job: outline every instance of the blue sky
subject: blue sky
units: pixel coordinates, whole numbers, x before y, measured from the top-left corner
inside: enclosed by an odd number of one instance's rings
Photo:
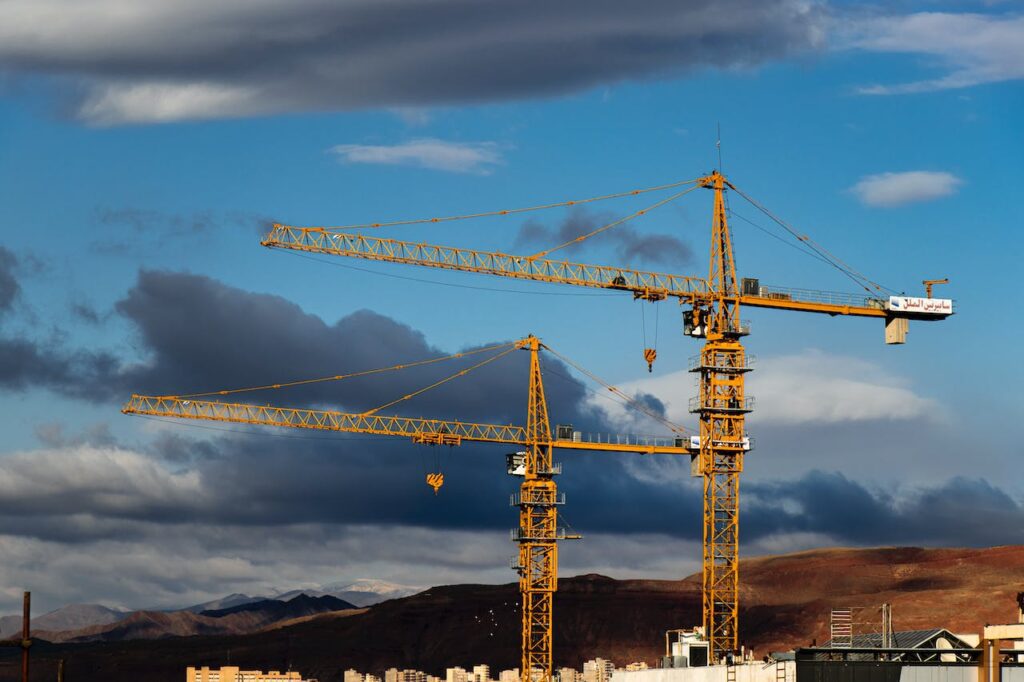
[[[829,544],[982,544],[1019,542],[1024,492],[1015,464],[1022,449],[1006,428],[1024,417],[1017,394],[1024,375],[1011,350],[1022,328],[1013,303],[1022,244],[1016,188],[1023,184],[1024,20],[1019,3],[903,3],[893,6],[780,2],[732,7],[736,21],[727,27],[697,7],[647,4],[634,17],[601,2],[570,21],[557,12],[496,3],[493,17],[438,0],[421,14],[381,13],[357,1],[331,9],[300,2],[287,12],[238,2],[210,9],[187,2],[124,14],[115,0],[95,1],[83,15],[59,2],[9,3],[0,12],[0,111],[0,191],[14,292],[0,311],[0,337],[22,342],[67,371],[29,367],[23,354],[0,358],[5,442],[0,459],[0,544],[13,559],[0,568],[0,607],[10,607],[31,577],[45,604],[93,600],[132,606],[186,603],[213,595],[376,576],[413,584],[460,580],[511,580],[498,558],[512,552],[501,529],[454,520],[472,510],[457,503],[432,512],[413,446],[388,445],[399,480],[365,478],[412,501],[404,516],[351,521],[345,508],[278,519],[231,519],[188,507],[228,480],[240,489],[274,470],[248,466],[291,456],[288,449],[251,455],[259,438],[141,422],[118,414],[131,376],[159,377],[163,383],[137,390],[177,391],[167,349],[217,347],[217,326],[192,326],[186,313],[172,336],[155,339],[159,310],[127,312],[124,302],[143,291],[154,308],[188,285],[228,305],[271,293],[330,326],[362,309],[392,320],[426,352],[449,352],[533,333],[607,379],[655,395],[678,418],[693,388],[683,368],[699,346],[680,335],[678,306],[664,302],[657,313],[659,360],[650,376],[642,360],[643,318],[652,337],[655,307],[616,295],[362,262],[308,260],[258,246],[267,221],[334,225],[475,212],[591,196],[697,177],[717,166],[716,129],[721,126],[723,169],[736,185],[873,279],[916,294],[925,278],[950,277],[958,314],[942,324],[912,323],[907,346],[885,347],[878,322],[752,310],[748,348],[761,359],[749,382],[763,405],[750,421],[760,448],[750,459],[752,554]],[[575,516],[569,518],[595,539],[565,552],[565,571],[670,577],[685,575],[696,567],[698,520],[681,513],[678,528],[619,527],[585,504]],[[735,217],[732,221],[739,273],[776,285],[845,291],[849,280]],[[711,194],[698,191],[633,223],[640,236],[671,234],[694,253],[682,262],[635,261],[636,268],[706,274]],[[586,465],[576,484],[582,494],[656,495],[650,514],[672,513],[671,492],[693,497],[680,469],[632,461]],[[521,217],[395,228],[381,236],[510,251],[516,247]],[[939,495],[978,502],[991,528],[952,522],[945,534],[892,532],[884,518],[915,528],[911,513],[959,514],[925,505]],[[829,522],[814,502],[830,482],[852,490],[884,519],[860,529]],[[296,379],[296,358],[321,341],[296,335],[294,347],[257,355],[231,377]],[[762,492],[794,480],[797,518],[773,528]],[[312,479],[352,475],[312,451],[298,460]],[[574,260],[615,263],[615,239],[597,238]],[[586,219],[624,215],[656,196],[597,204]],[[119,560],[127,579],[68,582],[68,572],[89,566],[100,576]],[[288,557],[313,536],[332,537],[305,566]],[[591,403],[570,391],[563,414],[595,420]],[[780,236],[767,219],[733,195],[733,211]],[[491,470],[467,473],[500,491],[513,486]],[[453,549],[409,567],[408,558],[440,543]],[[332,363],[324,374],[343,370],[354,349],[335,348]],[[169,554],[189,558],[194,568],[153,567]],[[273,553],[255,551],[251,538],[270,536],[280,545]],[[569,215],[560,209],[534,216],[552,229]],[[165,26],[187,27],[180,46],[165,38]],[[32,567],[63,552],[72,555],[39,574]],[[495,511],[498,528],[515,523],[504,508]],[[83,475],[53,477],[60,461]],[[82,371],[85,356],[112,364]],[[178,277],[145,282],[141,272]]]

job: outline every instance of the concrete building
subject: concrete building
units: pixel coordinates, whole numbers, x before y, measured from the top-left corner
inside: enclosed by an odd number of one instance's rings
[[[498,682],[520,682],[519,670],[517,668],[509,670],[504,670],[499,673]]]
[[[580,673],[574,669],[565,667],[557,670],[556,675],[559,681],[560,682],[581,682],[582,679]]]
[[[384,677],[384,682],[399,682],[399,671],[395,668],[390,668],[385,670]]]
[[[344,672],[343,682],[366,682],[364,675],[353,669],[349,669]]]
[[[614,665],[610,660],[599,658],[584,662],[582,676],[582,682],[609,682],[615,669]]]
[[[398,673],[398,682],[427,682],[427,675],[423,672],[417,670],[407,669]]]
[[[460,667],[446,668],[445,682],[469,682],[467,671]],[[389,682],[386,679],[385,682]]]
[[[292,671],[288,672],[271,671],[267,672],[243,670],[236,666],[224,666],[214,670],[205,666],[200,668],[188,667],[186,671],[186,682],[303,682],[304,680],[300,673]]]
[[[488,665],[484,664],[473,666],[472,678],[472,682],[490,682],[490,669]]]

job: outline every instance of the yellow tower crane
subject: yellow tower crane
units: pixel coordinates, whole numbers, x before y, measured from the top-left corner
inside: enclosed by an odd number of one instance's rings
[[[578,367],[531,335],[521,340],[443,357],[361,372],[261,386],[182,395],[147,396],[134,394],[121,410],[125,414],[389,436],[406,437],[419,444],[457,446],[467,441],[522,446],[525,450],[508,456],[508,473],[523,477],[519,492],[511,500],[519,510],[519,526],[512,534],[520,549],[513,565],[519,573],[522,604],[522,666],[524,680],[551,680],[553,596],[557,589],[557,540],[579,538],[559,528],[557,508],[566,501],[558,492],[554,477],[561,472],[561,465],[552,461],[552,448],[604,452],[683,455],[694,453],[699,445],[697,437],[681,437],[682,428],[662,418],[611,385],[604,384],[621,402],[659,420],[675,432],[663,438],[623,435],[585,440],[582,433],[569,430],[552,436],[539,356],[542,348]],[[530,352],[527,418],[525,426],[473,423],[449,420],[378,415],[378,411],[420,394],[511,353],[519,348]],[[233,394],[335,381],[433,363],[490,351],[496,353],[475,365],[376,408],[359,413],[226,402],[218,399]],[[426,478],[435,491],[444,481],[440,473],[432,473]]]
[[[334,227],[299,227],[276,224],[261,243],[266,247],[501,276],[526,280],[632,292],[634,298],[653,302],[673,297],[690,308],[684,312],[684,334],[706,340],[699,356],[690,362],[690,371],[699,373],[699,394],[690,402],[689,410],[700,417],[699,451],[691,452],[693,473],[703,478],[703,624],[715,660],[738,650],[738,578],[739,476],[749,444],[744,425],[745,415],[753,409],[753,398],[745,394],[745,374],[752,368],[740,339],[749,333],[749,325],[740,319],[741,306],[883,319],[886,343],[905,343],[909,319],[940,320],[954,313],[952,299],[931,299],[931,281],[926,298],[882,294],[883,289],[786,224],[716,171],[696,179],[599,197],[461,216]],[[541,253],[525,256],[373,237],[353,230],[517,214],[688,186],[658,202]],[[648,272],[615,266],[600,266],[546,258],[552,252],[583,241],[685,195],[700,187],[714,191],[709,271],[706,278]],[[724,194],[731,189],[790,233],[800,247],[837,268],[866,291],[854,294],[762,286],[757,278],[738,280]],[[645,360],[654,361],[645,349]]]

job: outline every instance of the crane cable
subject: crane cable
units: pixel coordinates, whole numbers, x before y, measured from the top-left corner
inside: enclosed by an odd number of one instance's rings
[[[630,397],[620,389],[602,379],[565,356],[559,353],[546,344],[542,344],[543,347],[564,362],[602,386],[624,401],[627,406],[641,413],[662,424],[677,433],[684,433],[689,430],[681,425],[675,423],[644,405],[634,398]]]
[[[693,179],[644,188],[609,194],[595,197],[557,202],[527,207],[431,218],[357,224],[338,226],[310,227],[305,229],[329,231],[375,228],[420,224],[448,222],[486,217],[510,215],[547,209],[572,206],[606,200],[638,195],[651,192],[673,188],[698,182]]]
[[[459,371],[451,375],[411,393],[362,413],[361,416],[371,416],[380,410],[394,405],[400,402],[410,399],[438,386],[465,375],[472,371],[497,360],[509,354],[518,349],[514,344],[504,344],[514,346],[504,351],[482,361],[468,368]]]
[[[643,339],[643,356],[648,365],[648,369],[649,373],[653,371],[653,364],[657,357],[658,335],[660,311],[660,306],[655,306],[655,316],[653,342],[652,346],[648,346],[645,307],[641,302],[641,323]]]
[[[808,236],[799,233],[784,221],[776,216],[761,204],[738,188],[730,184],[733,190],[773,221],[779,225],[801,242],[805,244],[834,267],[843,273],[862,288],[873,294],[872,287],[878,292],[887,291],[892,292],[895,291],[872,280],[832,254]]]
[[[324,377],[233,389],[189,394],[162,396],[166,398],[192,398],[240,393],[283,388],[316,383],[342,380],[437,363],[453,359],[457,359],[503,348],[514,346],[516,342],[510,342],[457,353],[446,356],[351,373]]]
[[[674,194],[659,201],[654,204],[598,228],[586,234],[580,236],[549,249],[537,253],[527,257],[526,260],[530,261],[538,259],[546,256],[553,252],[574,244],[580,243],[590,237],[622,224],[630,220],[645,214],[693,191],[700,186],[696,185],[695,186]]]

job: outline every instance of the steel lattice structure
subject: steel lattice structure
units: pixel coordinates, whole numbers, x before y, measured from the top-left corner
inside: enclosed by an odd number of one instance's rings
[[[699,459],[694,469],[703,479],[703,622],[715,658],[738,649],[738,615],[739,479],[750,440],[745,431],[745,415],[753,409],[753,398],[745,395],[745,375],[752,365],[740,340],[750,329],[739,317],[742,306],[759,308],[883,319],[888,343],[904,343],[909,319],[940,320],[953,314],[952,300],[931,298],[931,285],[945,280],[928,280],[928,297],[882,296],[880,287],[839,261],[804,235],[798,235],[716,171],[707,176],[662,187],[676,187],[688,183],[714,191],[709,269],[707,278],[647,272],[621,267],[582,264],[543,257],[560,247],[530,257],[366,236],[325,227],[299,227],[276,224],[261,243],[266,247],[501,276],[517,279],[632,292],[635,299],[654,301],[673,298],[691,307],[684,312],[684,333],[706,341],[691,371],[699,373],[699,394],[689,407],[700,419],[699,451],[690,453]],[[738,281],[725,197],[727,191],[737,192],[795,236],[802,243],[864,287],[866,293],[850,294],[804,289],[761,286],[758,280]],[[528,622],[524,605],[523,644],[525,671],[542,661],[531,654],[543,641],[550,651],[550,620],[543,636],[539,633],[543,620],[538,617]],[[521,552],[520,566],[529,565],[528,576],[546,574],[534,565],[547,566],[542,557],[556,557],[553,542],[549,554]],[[393,223],[398,224],[428,223],[521,212],[516,210]],[[523,527],[547,528],[547,515],[523,511]],[[532,614],[550,613],[550,604],[539,597]],[[624,221],[619,220],[575,240],[579,241]],[[541,679],[552,679],[549,659]],[[571,201],[522,210],[571,205]],[[539,485],[530,492],[539,496],[546,488]],[[547,584],[529,579],[539,590]],[[532,454],[538,461],[545,462],[543,453]],[[355,227],[379,227],[380,223]]]

